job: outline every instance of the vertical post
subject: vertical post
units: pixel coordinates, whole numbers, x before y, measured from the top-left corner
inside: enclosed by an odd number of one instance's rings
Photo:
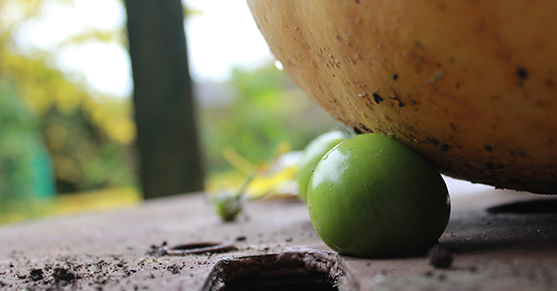
[[[134,93],[133,97],[138,135],[137,143],[140,155],[140,175],[144,199],[202,190],[204,182],[201,152],[195,115],[195,106],[192,91],[192,84],[188,68],[186,40],[183,22],[183,8],[180,0],[126,0],[128,38],[134,85]]]

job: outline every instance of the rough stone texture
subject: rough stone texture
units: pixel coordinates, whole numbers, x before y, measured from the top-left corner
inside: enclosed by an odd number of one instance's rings
[[[220,260],[256,255],[308,252],[325,253],[330,252],[313,230],[304,204],[294,201],[268,201],[250,202],[247,208],[248,218],[232,223],[222,223],[204,199],[203,194],[192,194],[150,201],[136,207],[115,211],[51,218],[0,227],[0,290],[201,290],[214,265]],[[485,211],[488,207],[512,201],[555,198],[499,191],[471,195],[453,195],[453,210],[449,225],[439,244],[451,251],[452,263],[448,268],[439,268],[430,263],[427,253],[414,256],[389,259],[365,259],[340,257],[339,264],[345,274],[339,281],[339,290],[557,290],[557,213],[528,214],[490,213]],[[178,256],[158,256],[149,253],[153,246],[161,247],[165,241],[169,247],[183,244],[205,242],[219,242],[236,246],[237,250],[221,253]]]

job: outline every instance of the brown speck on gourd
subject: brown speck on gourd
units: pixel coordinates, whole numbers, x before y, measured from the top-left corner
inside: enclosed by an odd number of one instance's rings
[[[393,100],[398,101],[398,104],[401,109],[403,107],[407,104],[401,101],[403,100],[401,100],[397,97],[393,96],[389,96],[387,97]]]
[[[378,104],[384,100],[381,96],[376,93],[374,93],[372,94],[373,98],[377,104]]]
[[[526,81],[528,79],[529,75],[528,71],[524,68],[522,67],[518,67],[516,71],[516,75],[518,78],[519,83],[518,84],[521,88],[523,85],[524,81]]]

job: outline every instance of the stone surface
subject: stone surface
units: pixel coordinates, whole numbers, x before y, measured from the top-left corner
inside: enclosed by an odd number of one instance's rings
[[[496,191],[489,191],[484,193],[452,195],[453,208],[449,225],[440,242],[453,258],[449,267],[441,268],[431,264],[427,253],[406,257],[386,259],[365,259],[335,256],[321,241],[312,228],[305,205],[296,201],[255,201],[248,204],[246,213],[250,217],[231,223],[222,223],[200,193],[153,200],[136,207],[114,211],[50,218],[0,227],[0,290],[201,290],[215,265],[220,261],[248,256],[271,255],[287,259],[288,268],[299,271],[299,262],[315,266],[317,261],[306,262],[308,252],[313,257],[325,256],[344,274],[339,281],[339,290],[557,290],[557,213],[489,213],[485,211],[489,207],[515,201],[539,199],[552,203],[554,197]],[[177,256],[158,256],[151,251],[171,248],[180,244],[214,242],[233,245],[237,248],[220,253]]]

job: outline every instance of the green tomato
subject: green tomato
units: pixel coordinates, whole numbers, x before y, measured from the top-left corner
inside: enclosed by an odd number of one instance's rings
[[[431,246],[436,243],[446,228],[450,214],[450,201],[447,188],[440,174],[431,163],[415,151],[394,139],[374,133],[355,136],[336,146],[323,157],[317,166],[309,182],[307,201],[310,218],[315,229],[324,242],[331,248],[341,254],[362,257],[376,257],[395,256],[427,250]]]
[[[218,196],[214,198],[213,202],[214,204],[215,210],[220,217],[225,221],[229,222],[235,220],[238,214],[242,212],[243,207],[242,206],[241,196],[235,193],[231,193],[222,191]]]
[[[297,176],[297,180],[299,188],[299,197],[302,201],[306,201],[308,183],[313,172],[320,159],[330,150],[339,143],[345,140],[345,134],[340,131],[330,131],[319,136],[310,142],[304,149],[299,165]]]

